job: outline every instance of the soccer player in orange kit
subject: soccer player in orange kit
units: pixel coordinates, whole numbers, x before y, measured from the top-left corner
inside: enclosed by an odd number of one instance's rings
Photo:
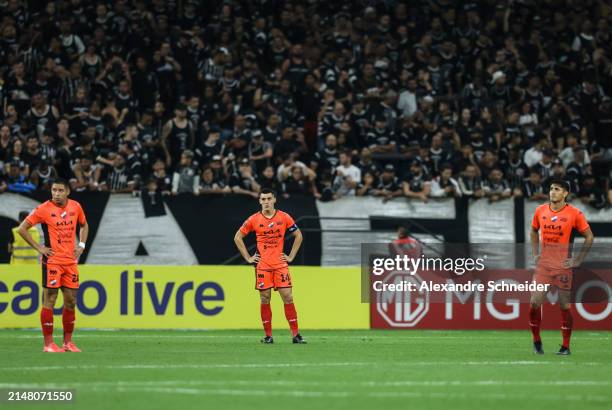
[[[273,344],[272,331],[272,314],[270,306],[271,292],[272,287],[278,291],[284,303],[285,315],[291,329],[293,343],[302,344],[306,342],[299,333],[297,319],[297,314],[293,302],[291,277],[288,268],[288,263],[293,261],[301,245],[303,237],[292,217],[285,212],[275,209],[276,197],[275,192],[269,189],[263,189],[259,195],[259,202],[262,210],[250,216],[236,233],[234,239],[236,245],[243,257],[248,263],[256,264],[255,275],[255,287],[260,293],[262,322],[265,333],[262,343]],[[256,232],[257,252],[251,257],[242,238],[251,232]],[[283,254],[284,238],[286,232],[292,233],[294,237],[293,245],[289,255]]]
[[[573,319],[570,310],[570,300],[572,285],[572,269],[581,265],[595,239],[588,223],[580,210],[566,203],[566,199],[569,192],[569,184],[565,181],[558,179],[551,181],[549,194],[550,202],[539,206],[536,210],[532,220],[531,239],[532,254],[536,263],[536,268],[534,279],[536,283],[553,285],[558,288],[561,313],[561,329],[563,341],[557,355],[569,355]],[[547,292],[539,291],[531,294],[531,304],[529,316],[534,345],[534,353],[539,354],[544,353],[540,336],[541,308]],[[571,235],[574,228],[585,238],[584,243],[577,257],[571,259],[570,254]]]
[[[75,318],[75,310],[79,279],[77,266],[78,260],[84,250],[89,230],[85,215],[79,203],[68,198],[70,191],[68,183],[64,180],[58,179],[52,183],[51,188],[52,199],[38,206],[21,224],[18,232],[28,243],[42,255],[42,270],[43,304],[40,317],[44,341],[43,352],[55,353],[67,351],[72,352],[81,352],[72,340]],[[63,294],[64,304],[62,318],[64,333],[62,348],[58,347],[53,340],[53,310],[60,286]],[[37,244],[28,232],[29,227],[41,223],[44,234],[44,245]],[[80,226],[79,235],[80,242],[76,245],[76,238],[77,226]]]

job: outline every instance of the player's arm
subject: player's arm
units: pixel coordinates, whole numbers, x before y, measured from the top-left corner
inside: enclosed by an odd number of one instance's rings
[[[252,257],[249,253],[243,240],[245,234],[239,229],[236,233],[234,237],[234,241],[238,249],[245,260],[248,264],[258,263],[260,258],[259,254],[255,253]]]
[[[589,227],[584,231],[580,233],[585,239],[578,256],[572,261],[569,261],[566,263],[571,265],[567,267],[576,267],[580,266],[586,257],[594,241],[594,236],[591,229]]]
[[[539,257],[539,230],[532,226],[530,231],[531,249],[531,254],[534,259],[534,260],[537,264],[537,260]]]
[[[284,262],[290,263],[294,260],[296,255],[300,248],[303,240],[303,236],[300,230],[296,229],[293,233],[294,241],[289,255],[285,255],[284,252],[281,256],[281,260],[286,261]]]
[[[53,256],[54,253],[52,249],[48,247],[42,246],[35,241],[32,237],[28,231],[33,225],[26,219],[19,225],[18,232],[23,239],[33,248],[37,251],[44,256],[48,257]]]
[[[80,240],[79,244],[75,247],[74,254],[75,258],[78,260],[83,252],[85,248],[85,244],[87,241],[89,231],[89,227],[87,222],[85,222],[85,223],[81,225],[79,233],[79,240]]]
[[[537,208],[533,216],[532,220],[530,233],[531,249],[531,253],[535,263],[537,264],[539,257],[539,233],[540,225],[539,218],[540,208]]]

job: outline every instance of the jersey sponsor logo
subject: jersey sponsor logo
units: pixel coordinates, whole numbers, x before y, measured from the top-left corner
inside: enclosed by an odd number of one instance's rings
[[[275,229],[277,230],[271,229],[270,230],[266,230],[262,232],[262,235],[271,235],[275,233],[279,233],[282,231],[279,229]],[[280,236],[275,236],[280,238],[282,236],[278,235]]]
[[[546,225],[547,224],[543,225],[544,229],[557,230],[561,230],[562,228],[561,226],[553,225],[552,224]]]

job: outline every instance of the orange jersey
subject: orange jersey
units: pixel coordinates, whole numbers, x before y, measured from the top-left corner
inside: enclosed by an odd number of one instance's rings
[[[77,264],[74,254],[76,240],[77,224],[83,225],[87,222],[85,216],[80,204],[73,200],[69,199],[63,208],[56,205],[51,201],[47,201],[33,210],[26,220],[33,225],[40,223],[43,229],[45,246],[53,249],[54,255],[42,261],[49,264],[62,265]]]
[[[298,229],[292,217],[283,211],[277,210],[273,216],[269,218],[265,217],[261,212],[256,213],[250,216],[241,226],[240,231],[245,235],[253,231],[255,232],[258,252],[260,256],[260,260],[257,266],[258,269],[276,269],[286,267],[288,264],[280,259],[284,245],[284,237],[286,232],[293,232]]]
[[[551,209],[549,204],[545,204],[538,207],[535,212],[532,222],[532,228],[540,231],[541,253],[540,262],[542,266],[556,267],[561,268],[564,260],[568,258],[569,254],[569,246],[573,229],[581,233],[585,232],[590,227],[581,210],[571,205],[567,204],[560,210],[555,212]]]

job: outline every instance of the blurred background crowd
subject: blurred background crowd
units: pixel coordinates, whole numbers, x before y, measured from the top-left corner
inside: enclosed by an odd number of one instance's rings
[[[579,0],[452,1],[448,0],[325,1],[257,0],[196,1],[192,0],[38,1],[0,0],[0,192],[26,192],[48,189],[49,181],[58,176],[69,179],[73,190],[147,193],[213,195],[231,194],[256,196],[260,188],[273,188],[283,196],[310,195],[329,201],[346,195],[413,198],[420,201],[459,196],[495,201],[515,195],[538,201],[547,199],[546,180],[562,177],[570,182],[575,199],[599,209],[612,204],[612,189],[609,185],[612,159],[612,5],[609,1]]]

